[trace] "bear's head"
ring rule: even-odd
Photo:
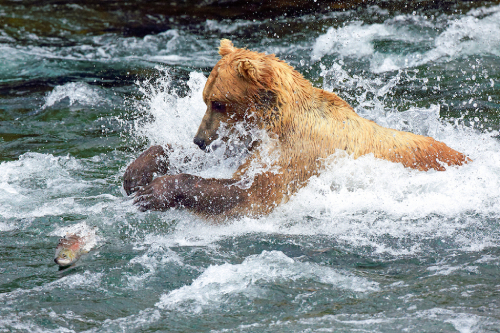
[[[263,128],[268,129],[283,120],[285,105],[295,105],[294,100],[302,94],[297,94],[297,89],[311,84],[290,66],[274,56],[234,47],[231,41],[224,39],[220,41],[219,53],[222,57],[213,69],[207,80],[203,93],[203,99],[208,107],[194,139],[195,143],[203,150],[218,138],[218,130],[222,123],[230,127],[237,123],[242,124],[247,128]]]

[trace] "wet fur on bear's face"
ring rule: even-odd
[[[266,82],[265,75],[270,75],[265,69],[267,60],[265,55],[243,49],[234,48],[230,41],[224,40],[221,44],[219,51],[222,58],[213,69],[208,79],[203,92],[203,100],[208,107],[193,141],[202,149],[205,149],[218,138],[218,130],[223,123],[231,127],[237,123],[243,124],[247,129],[263,127],[262,114],[264,109],[270,109],[274,101],[274,95],[262,84]]]
[[[259,122],[257,118],[253,113],[251,107],[242,106],[225,100],[213,97],[207,100],[206,99],[207,109],[194,139],[194,143],[204,150],[217,139],[219,138],[219,130],[222,124],[224,124],[229,128],[235,128],[237,123],[243,124],[245,129],[248,131],[253,127],[258,127]],[[225,141],[228,138],[220,138]]]

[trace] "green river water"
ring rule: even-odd
[[[180,1],[175,2],[127,1],[0,1],[0,332],[500,332],[500,3],[496,1],[275,1]],[[317,87],[336,92],[363,116],[385,126],[431,136],[472,157],[473,163],[443,172],[420,172],[367,156],[355,160],[339,153],[325,162],[325,171],[267,217],[245,218],[214,226],[184,210],[140,213],[120,187],[126,166],[151,144],[172,144],[178,153],[170,160],[181,171],[208,177],[230,177],[243,157],[226,158],[221,150],[206,154],[191,142],[206,109],[201,96],[208,74],[218,60],[217,48],[220,38],[230,38],[236,46],[274,54],[291,64]],[[58,238],[70,231],[85,230],[96,227],[97,245],[73,267],[59,271],[53,260]]]

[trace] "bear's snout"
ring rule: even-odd
[[[205,140],[202,139],[196,136],[193,140],[194,143],[199,146],[200,149],[205,150],[206,150],[207,145],[206,144]]]

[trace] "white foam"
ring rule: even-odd
[[[85,244],[83,248],[87,252],[94,248],[101,239],[101,237],[96,234],[98,228],[94,226],[90,226],[84,221],[79,223],[68,226],[60,227],[57,228],[48,235],[53,236],[58,236],[63,237],[69,234],[74,234],[85,239]]]
[[[490,255],[482,255],[480,259],[476,260],[475,263],[488,263],[494,261],[499,261],[500,259],[494,256]],[[498,262],[497,265],[499,265]]]
[[[429,266],[428,265],[427,270],[434,273],[430,276],[441,275],[449,275],[454,273],[457,271],[465,271],[469,273],[472,273],[479,274],[479,272],[477,266],[470,266],[466,264],[454,266],[446,264],[445,265],[444,261],[439,264],[433,266]]]
[[[84,58],[100,60],[105,59],[122,59],[130,57],[141,59],[147,59],[151,56],[166,56],[176,54],[180,54],[179,49],[185,47],[186,39],[190,36],[186,36],[175,29],[171,29],[161,33],[153,35],[147,35],[142,38],[134,37],[118,37],[113,34],[108,34],[92,37],[92,42],[80,49],[80,53]],[[79,51],[77,46],[72,52]]]
[[[225,264],[218,266],[209,266],[190,286],[185,286],[161,296],[160,301],[155,305],[161,308],[172,310],[186,310],[196,312],[202,311],[205,306],[222,302],[230,296],[243,296],[252,299],[266,293],[269,286],[275,283],[281,284],[285,282],[308,280],[313,280],[319,283],[327,284],[341,292],[347,290],[361,293],[379,290],[377,283],[371,282],[364,278],[360,278],[347,273],[337,271],[331,268],[309,263],[303,263],[288,257],[279,251],[265,251],[258,255],[248,256],[241,264]]]
[[[435,50],[429,52],[428,57],[431,58],[436,54],[449,56],[479,54],[491,54],[496,56],[500,56],[500,36],[498,32],[500,29],[500,6],[495,6],[487,10],[476,9],[472,11],[467,15],[455,20],[452,20],[446,30],[437,37],[435,41]],[[481,19],[478,14],[484,16]]]
[[[317,61],[327,54],[337,53],[343,56],[362,57],[374,54],[374,48],[372,42],[376,38],[391,36],[395,36],[396,32],[392,28],[382,24],[377,24],[367,25],[360,21],[347,24],[337,29],[332,27],[328,29],[326,33],[318,37],[313,47],[311,58],[313,61]]]
[[[460,18],[448,17],[443,28],[442,18],[437,19],[416,15],[401,15],[388,19],[384,23],[366,24],[359,22],[350,22],[338,28],[331,27],[316,39],[311,55],[312,61],[320,61],[325,55],[336,54],[343,57],[363,58],[369,60],[371,69],[375,73],[380,73],[419,66],[443,59],[455,59],[462,56],[482,54],[500,55],[500,36],[498,32],[500,28],[500,5],[491,7],[475,9]],[[374,49],[374,43],[379,40],[394,42],[403,42],[414,45],[423,44],[420,48],[425,51],[409,52],[402,50],[398,55],[390,52],[382,53]],[[433,43],[433,47],[426,51],[428,40],[424,39],[423,33],[413,33],[412,26],[418,31],[425,30]]]
[[[306,327],[313,325],[316,327],[330,327],[333,325],[344,328],[344,330],[390,331],[395,327],[410,327],[423,330],[433,327],[438,327],[436,323],[450,323],[459,333],[466,333],[482,331],[490,327],[494,327],[494,322],[487,318],[469,313],[463,313],[458,310],[445,309],[441,308],[433,308],[433,309],[397,314],[386,315],[385,313],[380,313],[375,315],[353,314],[326,315],[319,318],[311,318],[301,319],[296,323],[287,321],[283,322],[277,322],[276,325],[285,329],[290,325],[296,326],[297,324]]]
[[[262,24],[262,22],[251,21],[245,20],[238,20],[237,22],[229,21],[224,21],[220,22],[215,20],[206,20],[205,25],[205,29],[209,31],[218,31],[222,33],[227,34],[232,33],[240,29]]]
[[[76,103],[83,105],[87,105],[92,106],[100,104],[106,100],[102,95],[99,88],[95,87],[83,82],[71,82],[65,84],[61,86],[56,86],[45,98],[45,104],[41,107],[44,109],[62,101],[67,98],[69,99],[69,107]]]
[[[16,41],[13,37],[11,37],[2,29],[0,29],[0,42],[5,43],[12,43]]]
[[[63,196],[74,191],[82,190],[88,186],[85,182],[73,178],[70,174],[69,170],[76,170],[80,168],[78,161],[70,156],[56,157],[50,154],[24,153],[17,161],[3,162],[0,165],[0,200],[2,208],[0,215],[5,218],[16,217],[26,217],[27,211],[40,208],[48,198],[61,195]],[[43,193],[42,189],[52,193]],[[41,216],[39,213],[34,216]]]
[[[0,222],[0,232],[4,232],[9,231],[16,229],[17,228],[13,225],[8,223]]]
[[[46,293],[55,289],[64,288],[68,289],[85,290],[91,289],[98,290],[105,290],[101,287],[101,283],[104,273],[94,273],[86,271],[85,272],[68,275],[49,283],[29,289],[16,289],[12,291],[0,294],[0,299],[4,302],[12,302],[23,301],[22,295],[28,295],[33,298],[38,293]]]
[[[162,316],[159,310],[155,308],[151,309],[147,309],[138,311],[137,313],[132,315],[115,319],[106,319],[98,325],[93,325],[95,327],[85,331],[86,332],[111,332],[122,331],[120,332],[136,331],[143,327],[147,330],[154,323],[159,322]],[[84,318],[88,321],[90,319]]]
[[[166,55],[160,56],[162,55],[158,55],[156,56],[152,56],[148,58],[150,60],[154,62],[164,63],[172,65],[180,64],[189,62],[190,58],[184,56],[174,55]]]
[[[120,199],[109,195],[95,203],[91,196],[87,197],[81,193],[97,186],[102,188],[102,181],[88,181],[80,177],[80,173],[88,161],[68,156],[54,156],[50,154],[44,154],[28,152],[20,156],[18,161],[9,161],[0,163],[0,212],[0,217],[7,219],[19,219],[12,226],[31,220],[36,217],[61,215],[66,213],[91,215],[102,212],[106,208]]]
[[[135,104],[137,108],[153,116],[155,121],[144,124],[138,124],[137,129],[137,134],[146,138],[153,144],[163,144],[167,143],[177,147],[187,147],[198,148],[192,141],[206,109],[205,105],[202,98],[202,93],[206,78],[203,74],[196,72],[190,73],[190,77],[187,83],[190,90],[187,96],[181,97],[172,85],[172,81],[168,69],[157,67],[159,76],[142,82],[137,82],[140,92],[144,95],[145,99],[141,103]]]
[[[151,236],[148,236],[149,240],[145,240],[145,244],[150,244],[147,250],[143,255],[133,258],[128,265],[130,267],[137,265],[141,265],[145,270],[139,274],[126,274],[125,279],[126,277],[128,288],[135,290],[138,290],[143,287],[145,282],[147,282],[150,277],[154,277],[158,270],[160,270],[167,265],[177,265],[184,266],[183,260],[175,251],[163,246],[162,242],[151,241]]]
[[[447,323],[451,323],[458,332],[463,333],[468,333],[480,331],[478,328],[482,326],[479,324],[485,321],[482,317],[469,313],[463,313],[452,311],[454,310],[439,308],[434,308],[429,310],[419,311],[414,315],[418,318],[427,318],[437,320],[442,320]]]
[[[395,89],[402,78],[400,72],[386,82],[378,78],[370,79],[355,74],[351,75],[345,68],[345,63],[341,60],[337,63],[333,63],[331,67],[327,68],[323,65],[320,66],[322,70],[320,74],[324,78],[323,89],[339,93],[347,97],[351,100],[356,100],[356,112],[365,118],[372,120],[376,120],[378,124],[386,127],[390,127],[386,120],[388,112],[396,110],[388,109],[385,105],[384,100],[387,94],[391,93]]]
[[[385,58],[384,61],[390,60],[394,66],[387,68],[374,58],[371,65],[372,69],[375,73],[380,73],[389,70],[393,70],[420,66],[435,61],[456,59],[462,56],[491,54],[489,55],[500,56],[500,35],[497,33],[500,29],[500,6],[496,6],[485,12],[485,17],[481,18],[476,17],[476,13],[481,12],[480,10],[473,10],[469,14],[458,19],[450,20],[448,26],[438,35],[434,39],[434,47],[426,52],[420,53],[413,53],[401,55],[392,55]]]
[[[25,67],[31,64],[30,72],[39,75],[54,75],[54,71],[60,71],[60,68],[41,66],[36,62],[42,59],[56,59],[89,62],[106,62],[127,63],[134,62],[138,64],[147,62],[149,67],[153,61],[170,64],[187,64],[200,67],[206,66],[207,61],[215,64],[217,57],[216,42],[203,40],[185,31],[175,29],[171,29],[163,32],[142,37],[125,37],[110,33],[96,36],[79,36],[76,43],[71,43],[67,46],[38,46],[47,40],[47,44],[54,44],[54,39],[38,36],[34,34],[25,34],[25,37],[32,39],[39,39],[38,43],[11,47],[7,45],[0,45],[0,58],[6,57],[10,59],[16,59],[16,62],[6,61],[7,66],[13,66],[12,70],[22,66],[23,72],[27,71]],[[6,78],[11,68],[5,67],[0,68]],[[8,39],[7,35],[2,37],[0,29],[0,39]]]

